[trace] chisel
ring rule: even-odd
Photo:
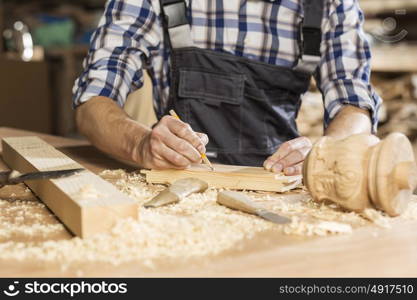
[[[86,170],[82,168],[76,168],[78,169],[58,170],[51,171],[35,172],[23,174],[15,170],[6,171],[4,172],[0,172],[0,188],[6,185],[13,185],[25,182],[31,180],[38,180],[57,179],[61,178],[68,177],[77,173]]]
[[[224,191],[218,193],[217,200],[218,203],[224,206],[247,213],[251,214],[256,215],[264,219],[277,224],[283,224],[290,223],[291,219],[266,210],[261,206],[254,202],[246,195],[242,193],[231,191]]]

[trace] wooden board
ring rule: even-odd
[[[70,177],[52,180],[41,180],[25,182],[31,189],[56,215],[75,235],[85,237],[111,229],[118,219],[130,217],[138,218],[138,207],[134,201],[119,191],[112,185],[91,172],[87,170]],[[23,173],[38,171],[59,170],[77,168],[83,168],[79,164],[37,137],[11,137],[2,139],[3,158],[9,167]]]
[[[184,170],[142,170],[141,173],[146,174],[146,182],[153,183],[170,184],[179,179],[190,177],[198,178],[207,182],[210,187],[243,190],[269,191],[274,192],[283,192],[288,191],[300,185],[302,176],[285,176],[281,174],[276,174],[268,171],[260,167],[253,167],[213,164],[215,170],[211,171],[206,165],[194,165],[188,169]]]
[[[417,1],[413,0],[382,0],[384,1],[378,0],[360,0],[359,3],[361,8],[365,13],[366,15],[386,13],[390,13],[394,14],[398,10],[404,10],[408,13],[411,13],[417,10]]]
[[[380,46],[372,48],[372,56],[371,67],[374,72],[417,72],[417,65],[415,62],[415,55],[417,52],[417,46],[405,45],[394,46],[390,45],[391,46]]]

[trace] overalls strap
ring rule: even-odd
[[[321,59],[321,55],[320,48],[322,37],[321,25],[323,16],[324,4],[324,0],[302,0],[303,3],[304,17],[300,25],[299,44],[300,54],[295,70],[310,74],[314,73]],[[190,27],[186,16],[187,10],[187,3],[183,0],[160,0],[164,30],[166,33],[172,49],[180,48],[193,47],[193,42]]]
[[[295,70],[304,72],[310,74],[314,73],[321,60],[321,55],[320,48],[322,37],[322,33],[321,26],[323,17],[324,5],[324,0],[303,0],[304,18],[300,25],[300,35],[299,39],[300,47],[300,56],[297,64]]]
[[[167,34],[168,39],[166,40],[170,42],[170,47],[174,49],[181,48],[191,47],[195,45],[194,44],[191,35],[191,31],[189,23],[186,15],[187,7],[185,0],[160,0],[160,3],[162,15],[162,21],[165,33]]]

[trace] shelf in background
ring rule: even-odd
[[[73,55],[79,57],[79,56],[83,57],[87,55],[89,49],[89,45],[74,45],[70,47],[56,48],[46,49],[45,52],[47,57],[60,57],[64,56]]]
[[[417,0],[360,0],[359,2],[360,6],[365,13],[366,14],[373,14],[386,13],[395,12],[396,10],[417,11]]]
[[[376,46],[372,48],[372,70],[378,72],[417,72],[417,65],[416,61],[417,51],[417,45],[401,45],[395,46],[392,45],[388,46]]]

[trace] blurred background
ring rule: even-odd
[[[82,68],[82,61],[88,50],[89,39],[104,9],[105,0],[0,0],[0,126],[12,127],[67,136],[76,135],[72,105],[72,87]]]
[[[364,28],[372,48],[372,82],[375,89],[384,101],[379,114],[379,121],[378,136],[382,138],[393,131],[405,133],[413,144],[416,157],[417,157],[417,0],[358,0],[365,15],[365,24]],[[323,134],[322,118],[323,114],[323,108],[321,95],[313,86],[310,92],[305,95],[298,119],[298,124],[301,134],[308,136],[314,141]]]
[[[87,52],[90,37],[104,9],[105,0],[0,0],[0,126],[4,126],[74,137],[78,136],[76,131],[72,106],[72,88],[74,81],[81,71],[82,60]],[[365,29],[373,49],[372,80],[375,88],[385,101],[380,112],[380,126],[378,135],[382,137],[393,131],[404,132],[411,140],[417,150],[417,0],[359,0],[366,17]],[[310,92],[304,96],[302,108],[299,115],[298,123],[301,133],[315,140],[323,133],[322,122],[323,112],[321,96],[313,85]],[[150,85],[148,80],[144,88],[130,97],[126,110],[135,118],[145,118],[148,123],[155,122],[155,117],[151,116]],[[138,115],[137,103],[143,97],[149,101],[141,101],[145,106]]]

